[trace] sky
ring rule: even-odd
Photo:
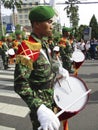
[[[80,21],[79,19],[79,25],[83,24],[84,25],[89,25],[89,23],[93,15],[95,15],[95,16],[98,22],[98,4],[82,4],[78,5],[79,7],[79,12],[78,10],[79,16]],[[67,5],[56,5],[55,7],[58,12],[58,17],[59,15],[60,22],[62,26],[64,25],[70,27],[70,23],[68,17],[67,19],[66,11],[64,11],[64,7]],[[4,15],[9,15],[13,12],[9,9],[4,9],[2,6],[1,14]],[[98,2],[98,0],[79,0],[82,2]],[[64,1],[66,0],[56,0],[57,3],[61,2],[62,3],[66,2]],[[49,2],[49,0],[46,0],[46,2]]]

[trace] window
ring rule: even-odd
[[[26,18],[28,18],[28,15],[23,16]]]
[[[19,15],[19,19],[22,19],[23,17],[23,15]]]

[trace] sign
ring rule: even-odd
[[[90,40],[91,38],[91,32],[92,28],[90,27],[88,27],[84,29],[84,40]]]
[[[6,29],[6,33],[11,33],[15,32],[15,27],[11,24],[7,24]]]

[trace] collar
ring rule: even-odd
[[[40,39],[36,36],[37,35],[33,33],[32,32],[30,36],[36,41],[40,43],[42,43]]]
[[[41,41],[39,38],[35,35],[37,34],[31,33],[30,37],[32,38],[39,43],[41,43],[42,47],[42,48],[46,48],[47,46],[46,42],[44,42],[46,41],[42,39]]]

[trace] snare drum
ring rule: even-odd
[[[75,69],[74,74],[75,75],[77,76],[78,74],[78,70],[82,64],[85,60],[85,56],[81,50],[78,49],[74,51],[72,55],[72,58],[71,58],[73,61],[73,68]]]
[[[13,48],[12,48],[8,50],[8,53],[11,58],[14,58],[15,56],[15,52]]]
[[[77,49],[77,50],[73,52],[71,60],[72,58],[74,65],[75,70],[76,69],[78,69],[84,61],[85,60],[85,56],[81,50]]]
[[[77,50],[73,52],[72,56],[72,60],[75,62],[83,62],[85,60],[85,56],[81,50],[77,49]]]
[[[67,106],[71,104],[76,100],[82,95],[86,92],[88,91],[88,89],[86,85],[83,80],[78,77],[74,76],[69,76],[69,78],[67,81],[66,78],[62,78],[58,80],[55,84],[54,89],[54,100],[56,104],[58,107],[59,111],[61,111],[61,110],[66,108]],[[88,93],[86,96],[85,96],[76,103],[69,108],[70,109],[65,110],[65,112],[59,116],[60,121],[61,120],[65,120],[75,115],[83,109],[87,103],[89,95]]]

